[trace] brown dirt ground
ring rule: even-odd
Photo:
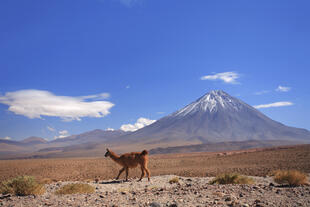
[[[269,174],[274,170],[281,169],[294,169],[310,173],[310,145],[298,145],[300,146],[281,147],[265,149],[256,149],[240,151],[204,153],[174,154],[164,155],[150,155],[149,168],[152,175],[159,175],[172,174],[189,177],[214,176],[224,173],[235,172],[246,175],[259,176],[265,176]],[[119,166],[109,158],[70,158],[66,159],[39,159],[17,160],[0,160],[0,182],[20,175],[27,175],[34,176],[39,179],[44,179],[48,181],[89,181],[97,179],[102,180],[110,179],[116,177],[118,171],[121,167]],[[140,168],[129,170],[129,177],[137,179],[140,175]],[[124,174],[120,177],[123,178]]]

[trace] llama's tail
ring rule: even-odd
[[[141,153],[141,155],[143,155],[144,156],[149,154],[147,150],[143,150]]]

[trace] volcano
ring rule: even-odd
[[[274,140],[282,140],[299,143],[310,143],[310,133],[308,130],[287,126],[271,119],[253,107],[221,90],[215,90],[206,94],[190,104],[179,110],[157,121],[152,124],[130,134],[116,140],[131,143],[139,143],[143,145],[176,146],[192,144],[199,144],[219,142],[244,141],[249,140],[267,141]]]

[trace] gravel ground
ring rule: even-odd
[[[250,206],[310,206],[310,186],[306,186],[290,188],[276,185],[270,177],[252,177],[255,181],[255,185],[209,185],[208,183],[213,177],[179,177],[179,182],[170,184],[169,182],[176,175],[167,175],[163,176],[156,176],[152,177],[150,183],[144,178],[142,182],[138,182],[136,178],[127,182],[108,180],[88,183],[96,188],[95,194],[54,195],[54,192],[62,186],[66,184],[76,182],[59,182],[45,185],[46,189],[46,193],[40,196],[12,196],[0,195],[0,206],[20,206],[24,207],[45,206],[149,206],[153,207],[166,206],[239,206],[245,207]]]

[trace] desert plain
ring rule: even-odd
[[[288,187],[279,185],[273,182],[271,175],[273,171],[280,169],[285,170],[298,170],[310,174],[310,145],[298,145],[296,146],[286,146],[224,152],[207,152],[176,154],[170,154],[150,155],[149,166],[152,175],[150,183],[146,178],[141,182],[137,181],[141,173],[139,168],[129,170],[129,182],[113,181],[121,167],[109,158],[102,157],[92,158],[40,159],[0,160],[0,180],[4,181],[22,175],[29,175],[45,182],[46,194],[38,196],[0,196],[0,206],[245,206],[310,206],[310,189],[309,185],[298,187]],[[225,173],[237,173],[253,177],[256,182],[251,185],[213,185],[207,184],[213,177]],[[53,194],[55,190],[67,183],[75,183],[77,182],[89,183],[94,186],[96,190],[94,194],[85,195],[65,195],[61,196]],[[175,177],[180,178],[180,182],[172,184],[168,181]],[[125,178],[123,173],[121,179]]]

